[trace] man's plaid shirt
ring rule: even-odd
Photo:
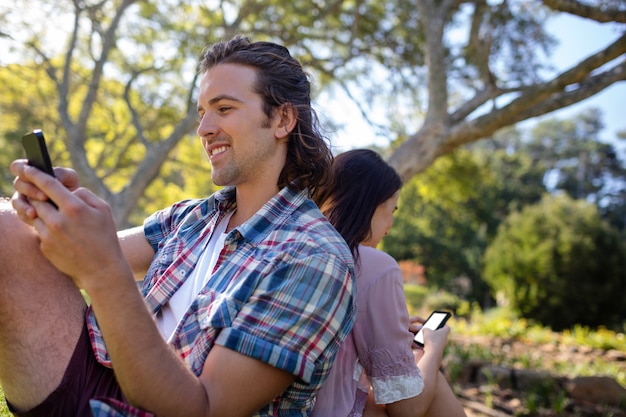
[[[352,256],[344,241],[307,196],[307,191],[296,191],[286,187],[260,209],[251,219],[228,234],[212,276],[179,323],[172,345],[197,376],[201,373],[206,358],[214,344],[221,345],[294,374],[299,377],[279,398],[261,410],[258,415],[307,416],[312,406],[312,398],[325,379],[338,348],[352,328],[355,313]],[[147,306],[156,315],[193,269],[209,236],[224,215],[236,209],[235,192],[233,187],[223,189],[207,199],[183,201],[153,215],[144,222],[144,231],[156,254],[144,282],[142,290]],[[99,362],[110,367],[110,360],[94,315],[90,311],[87,318],[93,348]],[[132,414],[129,407],[128,412],[116,415],[147,415],[142,413]]]

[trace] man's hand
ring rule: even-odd
[[[125,275],[129,268],[121,252],[114,221],[108,204],[88,190],[79,187],[75,171],[56,168],[55,173],[60,175],[56,179],[31,166],[22,161],[16,161],[11,166],[12,171],[18,176],[15,183],[17,193],[13,200],[14,207],[23,221],[33,226],[39,235],[41,252],[58,269],[72,278],[78,287],[88,289],[92,283],[97,283],[97,278],[107,274],[115,276]],[[47,202],[48,197],[57,204],[58,210]],[[95,282],[84,282],[90,280]]]
[[[32,222],[37,216],[36,210],[30,202],[37,201],[46,202],[49,198],[45,192],[32,183],[28,178],[23,175],[25,169],[29,167],[26,159],[19,159],[12,162],[10,166],[10,171],[16,176],[14,180],[14,189],[16,190],[11,199],[13,206],[21,220],[28,224],[32,224]],[[79,187],[78,176],[74,170],[68,168],[56,167],[54,170],[57,180],[69,190],[74,191]]]

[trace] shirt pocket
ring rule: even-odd
[[[238,313],[241,307],[241,303],[228,294],[217,294],[213,292],[208,292],[198,296],[197,301],[197,317],[198,323],[201,329],[206,331],[212,329],[216,331],[220,329],[230,327]]]
[[[153,259],[143,284],[143,292],[145,297],[151,291],[157,289],[161,290],[159,284],[168,282],[167,288],[172,287],[170,293],[174,292],[183,277],[181,275],[186,273],[185,268],[178,268],[173,265],[183,253],[185,249],[185,242],[178,238],[173,238],[165,241],[160,245],[158,251]],[[170,267],[172,269],[166,273]],[[173,280],[175,280],[174,285],[172,285]]]
[[[164,244],[159,248],[157,255],[155,257],[153,262],[159,270],[164,270],[174,263],[177,257],[179,257],[184,251],[186,246],[185,241],[179,238],[172,238],[162,243]]]

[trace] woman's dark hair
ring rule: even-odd
[[[357,149],[345,152],[335,157],[333,164],[334,185],[319,190],[319,194],[316,198],[316,202],[324,214],[343,237],[346,241],[356,260],[358,260],[358,245],[371,236],[371,221],[378,206],[393,196],[402,186],[402,180],[398,173],[389,165],[385,162],[379,154],[369,149]]]
[[[308,187],[311,194],[315,195],[317,189],[324,186],[332,181],[331,174],[332,154],[320,131],[318,118],[311,105],[310,82],[300,63],[292,57],[286,47],[270,42],[253,42],[247,37],[237,36],[229,41],[222,41],[212,45],[203,51],[200,67],[202,74],[218,64],[226,63],[250,66],[257,70],[255,91],[263,98],[265,114],[270,118],[277,109],[284,105],[292,106],[297,115],[297,122],[289,137],[286,163],[279,177],[278,184],[279,188],[289,186],[301,189]]]

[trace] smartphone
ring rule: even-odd
[[[27,134],[22,137],[22,143],[27,155],[28,164],[34,166],[39,169],[54,177],[54,172],[45,141],[43,133],[40,129],[37,129]]]
[[[424,340],[422,328],[426,328],[436,330],[444,326],[447,321],[451,317],[451,313],[446,311],[436,311],[438,310],[432,312],[428,318],[424,323],[422,327],[416,334],[414,338],[414,342],[420,346],[424,347]]]
[[[36,129],[22,137],[22,143],[25,150],[29,165],[31,165],[54,177],[54,172],[45,141],[43,133],[40,129]],[[51,200],[48,201],[56,208],[58,206]]]

